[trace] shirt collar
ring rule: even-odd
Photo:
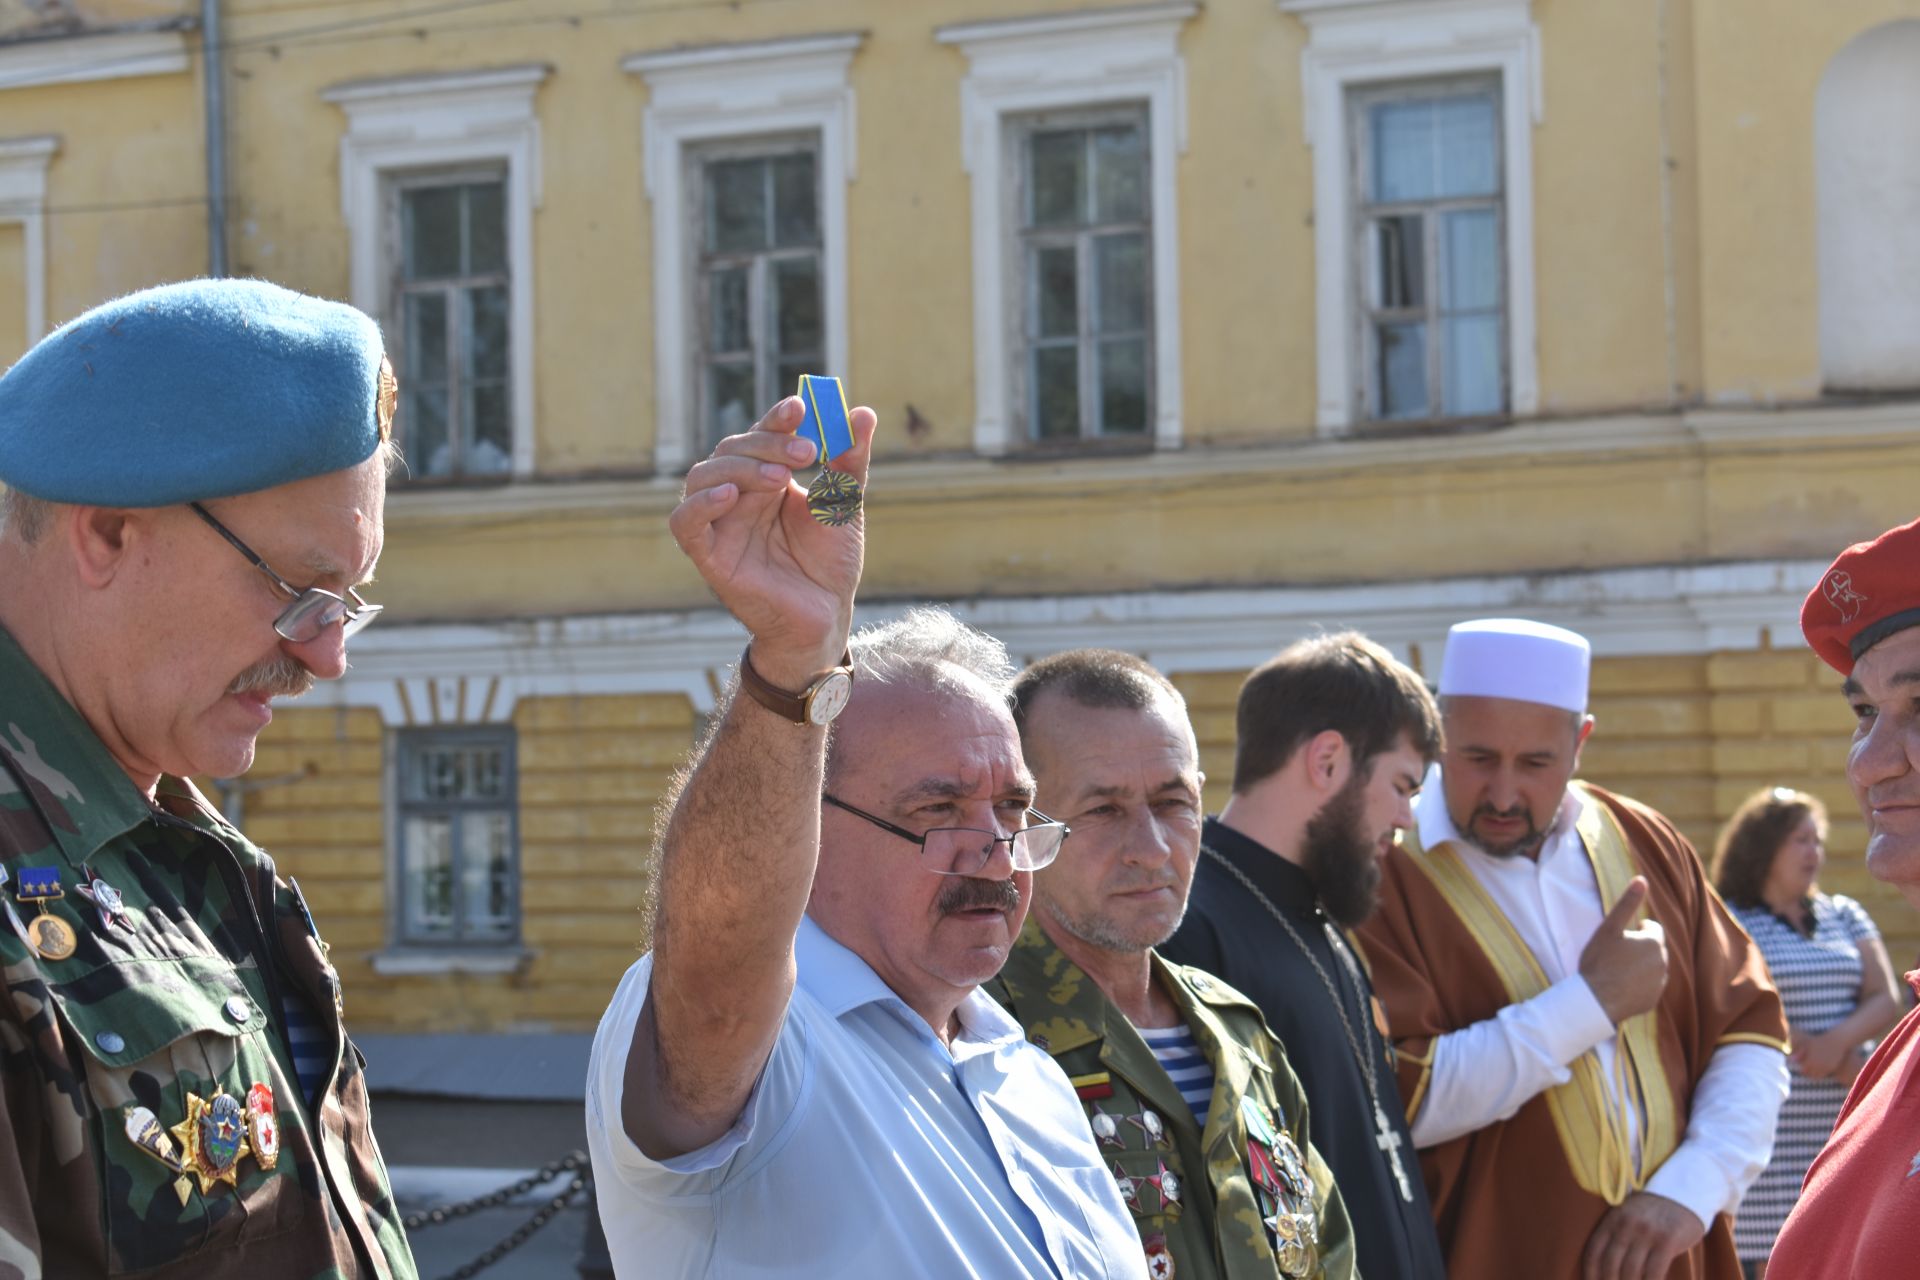
[[[1456,843],[1465,848],[1484,853],[1477,845],[1462,834],[1452,821],[1446,802],[1440,765],[1436,763],[1428,771],[1414,805],[1415,824],[1420,846],[1423,850],[1436,848],[1445,843]],[[1580,789],[1570,784],[1564,794],[1553,824],[1541,851],[1542,859],[1548,857],[1565,834],[1575,832],[1586,803]]]
[[[57,690],[7,632],[0,627],[0,687],[7,690],[6,709],[0,713],[0,755],[13,776],[0,775],[0,788],[22,781],[69,864],[78,866],[105,844],[152,817],[151,806],[77,710]]]
[[[1221,855],[1247,875],[1261,891],[1277,905],[1305,914],[1314,911],[1318,897],[1317,891],[1306,871],[1259,842],[1223,823],[1216,817],[1208,817],[1203,829],[1203,844]]]
[[[890,1004],[931,1037],[923,1018],[883,981],[863,958],[827,933],[811,916],[803,916],[795,940],[797,983],[836,1019],[868,1004]],[[963,1034],[969,1039],[990,1044],[1025,1039],[1021,1027],[990,997],[976,987],[955,1009]]]

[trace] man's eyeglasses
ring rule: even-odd
[[[336,622],[341,624],[343,641],[365,627],[382,610],[382,606],[365,601],[353,588],[347,588],[351,602],[339,595],[314,586],[298,590],[281,577],[258,555],[197,502],[189,502],[189,507],[292,600],[274,621],[274,630],[289,642],[304,643],[313,640]]]
[[[901,838],[921,846],[926,868],[942,875],[974,876],[991,861],[996,846],[1007,843],[1014,871],[1038,871],[1053,862],[1071,829],[1034,809],[1026,810],[1037,822],[1005,835],[977,828],[939,827],[920,835],[849,804],[825,792],[822,800]]]

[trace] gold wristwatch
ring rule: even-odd
[[[743,652],[739,667],[741,688],[757,703],[796,725],[827,726],[842,712],[850,697],[853,672],[850,650],[843,654],[840,664],[817,674],[807,687],[797,694],[783,690],[771,684],[755,670],[750,660],[751,644]]]

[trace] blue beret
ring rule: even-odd
[[[152,507],[250,492],[354,466],[368,458],[390,432],[396,390],[377,324],[358,309],[252,280],[202,279],[147,289],[101,305],[52,332],[0,378],[0,483],[44,500],[107,506]]]

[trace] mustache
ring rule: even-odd
[[[1010,914],[1020,907],[1021,893],[1012,880],[990,880],[973,877],[957,877],[951,879],[941,890],[936,900],[936,909],[943,915],[979,908],[992,908]]]
[[[1515,819],[1525,819],[1530,821],[1530,815],[1524,805],[1517,805],[1505,810],[1496,809],[1492,806],[1483,804],[1476,808],[1472,818],[1487,817],[1506,820]]]
[[[307,668],[291,658],[283,656],[248,669],[235,679],[226,692],[230,694],[253,694],[262,693],[277,697],[299,697],[311,691],[317,680]]]

